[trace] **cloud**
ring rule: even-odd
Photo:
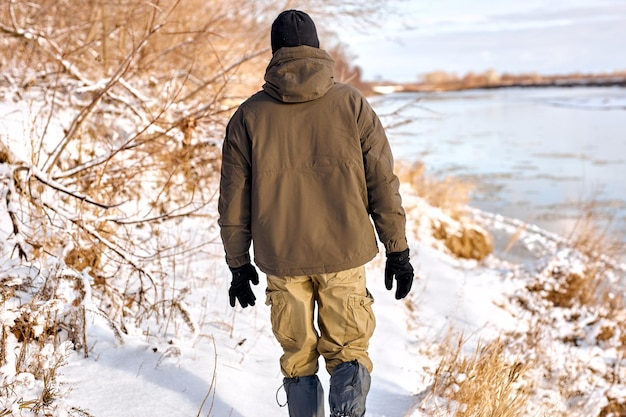
[[[464,14],[426,17],[414,20],[414,28],[404,31],[389,31],[393,37],[365,38],[348,39],[347,43],[358,58],[356,64],[362,67],[365,79],[383,78],[398,81],[415,81],[419,74],[440,69],[461,74],[471,71],[483,71],[490,68],[503,72],[538,72],[543,73],[600,72],[626,69],[626,61],[623,57],[623,41],[626,37],[626,26],[622,23],[626,12],[626,3],[554,10],[520,12],[488,15],[474,14]]]

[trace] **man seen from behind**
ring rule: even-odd
[[[283,350],[280,360],[290,417],[324,417],[324,394],[317,374],[319,356],[323,356],[330,379],[329,405],[332,417],[364,417],[373,366],[367,348],[375,327],[375,319],[372,309],[373,298],[366,287],[365,266],[378,252],[377,234],[386,251],[385,286],[391,291],[395,279],[395,299],[402,299],[410,291],[414,275],[405,232],[405,216],[399,192],[399,181],[393,170],[393,156],[381,122],[364,97],[356,88],[333,81],[333,59],[319,45],[316,27],[308,14],[297,10],[286,10],[277,17],[271,28],[272,57],[267,68],[262,89],[240,105],[228,124],[223,145],[219,206],[219,223],[228,265],[233,277],[229,293],[231,306],[237,300],[243,308],[256,303],[250,284],[260,282],[248,251],[253,243],[255,265],[267,275],[266,303],[271,306],[272,330]]]

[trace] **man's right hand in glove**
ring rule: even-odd
[[[247,264],[240,267],[234,268],[230,268],[233,276],[229,292],[230,303],[231,307],[235,307],[235,298],[239,301],[240,305],[244,308],[249,305],[254,307],[256,298],[250,287],[250,281],[256,286],[259,282],[259,278],[256,269],[251,264]]]

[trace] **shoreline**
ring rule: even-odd
[[[476,76],[468,80],[467,76],[462,79],[447,79],[434,82],[401,83],[385,82],[362,82],[365,88],[375,94],[401,93],[405,92],[412,93],[458,91],[485,89],[525,88],[570,87],[574,88],[589,87],[626,87],[626,73],[619,74],[583,76],[577,75],[542,76],[532,75],[509,76],[505,75],[501,76],[487,74]]]

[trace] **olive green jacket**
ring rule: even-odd
[[[252,243],[255,263],[264,273],[279,276],[308,275],[337,272],[364,265],[379,252],[371,219],[380,239],[388,253],[406,250],[405,217],[399,192],[399,180],[393,172],[393,159],[388,141],[380,121],[364,97],[353,87],[333,82],[333,61],[325,51],[307,45],[277,50],[266,69],[264,89],[242,103],[229,122],[223,144],[219,205],[219,223],[228,265],[233,268],[250,262],[249,250]]]

